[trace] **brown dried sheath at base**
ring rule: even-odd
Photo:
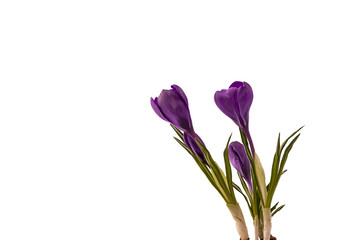
[[[270,236],[270,240],[277,240],[277,238],[271,235]],[[261,237],[260,240],[263,240]]]

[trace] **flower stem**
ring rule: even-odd
[[[252,155],[253,159],[255,155],[255,150],[253,142],[249,129],[247,128],[248,129],[243,129],[243,131],[247,137],[248,141],[249,142]]]

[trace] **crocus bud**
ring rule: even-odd
[[[202,151],[194,139],[198,139],[204,146],[204,144],[202,140],[194,131],[190,114],[187,97],[183,91],[180,87],[176,85],[172,85],[170,90],[163,90],[158,97],[154,98],[156,99],[151,98],[151,105],[153,109],[158,116],[164,120],[169,122],[179,129],[184,132],[184,141],[187,146],[192,150],[194,154],[198,156],[203,163],[207,164],[204,155]]]
[[[227,116],[235,122],[244,132],[248,130],[249,118],[249,112],[253,99],[253,92],[251,87],[248,83],[244,82],[235,81],[230,85],[229,89],[225,89],[216,92],[214,96],[215,102],[219,109]]]
[[[183,91],[180,87],[176,85],[172,85],[170,90],[163,90],[158,97],[154,98],[156,99],[151,98],[151,105],[157,115],[163,119],[169,122],[181,130],[189,133],[193,133],[193,128],[189,110],[187,97]]]
[[[234,168],[236,169],[245,180],[247,183],[252,193],[251,167],[250,162],[246,154],[244,146],[240,143],[236,141],[231,143],[230,142],[228,156],[229,154],[229,159]]]

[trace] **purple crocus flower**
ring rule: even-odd
[[[221,111],[230,118],[243,130],[248,128],[249,120],[249,112],[253,99],[253,92],[251,87],[248,83],[236,81],[230,85],[229,89],[225,89],[216,92],[214,97],[216,104]]]
[[[194,131],[190,114],[187,97],[183,91],[180,87],[176,85],[172,85],[170,90],[163,90],[158,97],[154,98],[156,99],[151,98],[151,105],[153,109],[158,116],[164,120],[169,122],[179,129],[184,132],[184,141],[187,146],[201,159],[203,163],[207,164],[204,155],[202,151],[194,139],[198,139],[202,144],[204,144],[200,137]]]
[[[246,135],[250,143],[251,148],[253,156],[255,151],[250,134],[249,129],[249,112],[253,99],[253,92],[251,87],[248,83],[244,82],[235,81],[230,85],[229,89],[225,89],[216,92],[214,96],[215,102],[219,109],[227,116],[235,122],[235,124],[239,126]]]
[[[228,155],[229,155],[229,159],[234,168],[236,169],[245,180],[247,183],[252,193],[251,169],[251,167],[250,162],[247,156],[243,145],[236,141],[232,142],[229,146],[229,150]]]

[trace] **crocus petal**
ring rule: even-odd
[[[248,184],[251,190],[252,190],[251,172],[251,167],[250,162],[247,156],[243,145],[237,141],[233,142],[229,145],[229,149],[228,156],[229,154],[229,159],[234,168],[238,171]]]
[[[244,83],[240,81],[236,81],[232,83],[229,88],[233,88],[231,87],[237,88],[241,87],[243,84]]]
[[[216,104],[224,114],[225,114],[230,118],[244,131],[248,132],[249,116],[249,112],[253,99],[253,94],[251,86],[245,82],[235,81],[230,85],[229,89],[216,92],[215,95],[215,100]]]
[[[171,90],[163,90],[158,98],[158,106],[165,119],[166,119],[178,128],[184,131],[191,132],[193,132],[192,122],[191,119],[189,109],[184,100],[183,102],[182,99],[180,95],[176,92]]]
[[[231,99],[231,95],[228,93],[231,93],[231,89],[230,92],[227,90],[220,90],[222,91],[217,91],[214,96],[215,103],[222,112],[231,119],[238,125],[240,124],[240,122],[234,106],[233,100]]]
[[[195,138],[197,138],[204,146],[204,144],[201,138],[196,134],[195,134],[194,138],[189,134],[185,132],[184,135],[184,141],[187,146],[192,150],[194,154],[198,156],[199,158],[203,163],[208,165],[205,159],[204,155],[202,151],[194,139]]]
[[[186,104],[187,108],[188,106],[188,100],[183,90],[177,85],[171,85],[172,90],[179,94],[180,96]]]
[[[155,99],[151,98],[151,105],[156,114],[161,118],[166,121],[168,121],[163,115],[160,110],[158,106],[158,101],[157,103],[158,98],[156,97]]]
[[[238,88],[237,95],[238,102],[240,113],[241,116],[244,121],[245,125],[248,125],[249,117],[249,112],[253,99],[253,92],[251,86],[247,83],[244,82],[243,85]]]

